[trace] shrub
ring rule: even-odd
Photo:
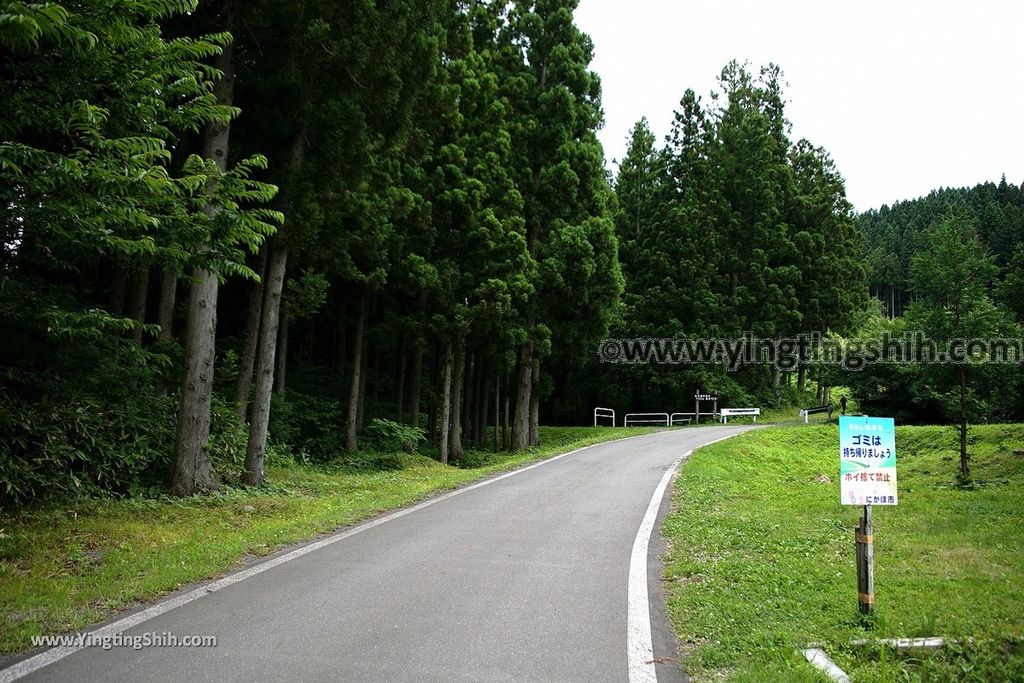
[[[270,418],[269,431],[274,441],[290,446],[303,459],[307,458],[313,462],[328,462],[344,450],[344,407],[340,401],[288,391],[286,398],[274,397]]]
[[[134,401],[103,403],[94,398],[77,398],[64,402],[47,400],[37,403],[22,402],[0,393],[0,502],[7,507],[57,495],[65,496],[105,492],[124,494],[138,481],[143,472],[154,467],[166,471],[174,447],[174,398],[151,396]]]
[[[31,403],[19,400],[8,393],[0,391],[0,507],[11,508],[50,499],[92,495],[148,495],[166,491],[175,446],[177,399],[174,395],[158,396],[148,391],[126,392],[121,396],[78,396],[59,401],[53,398]],[[246,433],[230,405],[219,399],[214,399],[209,450],[215,472],[224,482],[237,479],[245,451]]]
[[[385,419],[375,418],[366,428],[366,443],[374,450],[386,452],[402,452],[411,454],[416,452],[420,443],[425,441],[425,432],[420,428]]]

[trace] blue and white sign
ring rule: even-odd
[[[843,416],[839,418],[841,503],[845,505],[898,505],[895,437],[894,420],[890,418]]]

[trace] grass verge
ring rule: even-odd
[[[820,426],[761,429],[696,451],[675,481],[674,510],[662,527],[671,547],[666,563],[669,614],[683,647],[683,666],[696,680],[825,680],[793,650],[798,645],[817,641],[855,681],[949,680],[1024,680],[1024,425],[991,425],[972,428],[972,465],[975,487],[957,488],[956,433],[949,427],[897,427],[897,452],[900,480],[900,506],[877,508],[874,517],[876,615],[868,622],[857,614],[853,532],[860,509],[839,505],[837,427]],[[845,644],[854,639],[933,636],[972,640],[934,652],[898,653],[884,647],[854,648]]]
[[[152,600],[187,583],[218,575],[245,561],[383,512],[411,504],[432,494],[587,445],[653,431],[635,428],[541,428],[542,447],[522,454],[470,452],[463,467],[446,466],[424,456],[403,456],[403,469],[371,472],[347,472],[312,466],[268,467],[270,485],[254,490],[231,489],[209,497],[106,500],[81,500],[65,505],[0,517],[0,652],[9,653],[29,648],[32,636],[72,631],[109,617],[116,609]]]

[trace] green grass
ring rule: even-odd
[[[468,453],[472,467],[449,467],[423,456],[404,456],[404,469],[382,472],[348,473],[310,466],[268,467],[269,486],[251,491],[235,489],[211,497],[76,501],[67,505],[0,517],[0,652],[15,652],[29,647],[31,636],[73,631],[110,616],[115,610],[140,602],[150,601],[185,584],[220,574],[244,561],[355,522],[381,512],[408,505],[435,493],[583,446],[651,431],[637,428],[541,428],[542,447],[523,454]]]
[[[861,509],[839,505],[837,427],[820,426],[761,429],[697,451],[686,463],[676,482],[673,511],[663,527],[671,549],[666,565],[670,617],[682,643],[684,668],[699,680],[824,680],[793,648],[817,641],[855,681],[963,680],[1024,680],[1024,425],[973,427],[972,470],[977,485],[970,490],[956,487],[956,432],[944,427],[900,427],[896,430],[901,505],[876,508],[874,518],[876,615],[868,624],[857,614],[853,532]],[[889,649],[849,647],[854,638],[941,636],[975,641],[933,653],[898,653]]]
[[[780,406],[774,407],[762,408],[762,414],[758,417],[757,424],[763,424],[784,423],[803,424],[803,419],[799,413],[803,406]],[[828,421],[828,412],[810,414],[809,424],[821,424]],[[729,424],[747,424],[752,423],[751,418],[729,418]],[[832,416],[838,415],[838,410]]]

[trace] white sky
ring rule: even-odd
[[[704,0],[582,0],[576,15],[578,25],[594,39],[596,55],[591,68],[601,75],[606,126],[599,134],[609,161],[623,157],[629,132],[635,122],[646,115],[661,145],[685,88],[693,88],[705,102],[719,72],[730,59],[749,60],[755,73],[766,62],[779,63],[786,77],[787,112],[794,140],[804,137],[829,151],[846,180],[849,199],[859,211],[919,196],[940,186],[969,186],[1006,175],[1009,182],[1020,183],[1024,175],[1024,2],[970,0],[927,2],[905,0],[807,1]]]

